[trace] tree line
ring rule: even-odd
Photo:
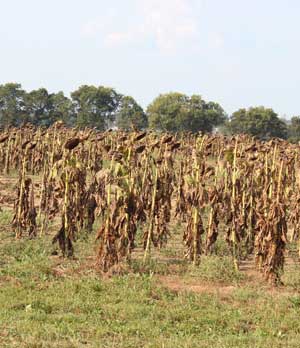
[[[300,141],[300,116],[294,116],[289,122],[280,118],[273,109],[261,107],[254,107],[238,110],[229,116],[219,104],[211,101],[207,102],[199,95],[188,96],[181,93],[169,93],[159,95],[145,110],[137,103],[133,97],[120,94],[112,88],[103,86],[93,86],[85,85],[81,86],[68,97],[62,92],[50,93],[44,88],[26,92],[19,83],[7,83],[0,86],[0,127],[19,126],[25,123],[31,123],[35,125],[47,127],[61,119],[67,126],[90,127],[104,130],[115,127],[122,130],[138,129],[145,129],[149,128],[158,131],[179,132],[183,131],[208,133],[215,130],[232,135],[242,133],[253,135],[260,139],[268,139],[277,137],[296,142]]]

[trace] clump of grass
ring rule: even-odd
[[[12,224],[11,223],[12,218],[12,214],[11,211],[4,209],[0,212],[0,224],[2,227],[8,225]]]
[[[39,279],[46,280],[53,276],[52,273],[51,265],[48,258],[49,254],[49,249],[47,245],[45,245],[45,241],[39,240],[30,240],[24,239],[4,244],[0,250],[0,256],[2,260],[2,266],[0,270],[0,276],[7,276],[28,281],[34,279]]]
[[[33,240],[23,239],[25,240],[20,240],[5,244],[1,249],[1,253],[6,256],[11,256],[17,261],[21,261],[30,260],[34,259],[38,257],[44,257],[50,254],[48,250],[47,252],[47,247],[42,240]]]
[[[289,301],[292,307],[293,308],[297,310],[299,310],[300,306],[300,297],[299,295],[296,295],[289,297]]]
[[[168,267],[168,264],[159,262],[158,261],[153,259],[148,261],[145,265],[142,260],[138,259],[137,259],[130,261],[130,267],[133,272],[138,274],[153,275],[153,274],[166,275],[170,274],[170,271]]]
[[[218,238],[214,245],[213,249],[213,253],[221,257],[228,256],[232,255],[231,254],[231,252],[229,248],[228,249],[228,245],[224,239],[225,238],[219,237],[221,238]]]
[[[254,301],[258,298],[263,298],[265,294],[264,294],[263,290],[259,289],[255,289],[250,287],[245,286],[243,287],[239,287],[234,290],[232,294],[233,299],[237,301],[242,304],[249,303],[250,301]]]
[[[205,281],[217,282],[228,283],[238,283],[244,279],[244,275],[240,272],[235,269],[233,261],[231,257],[225,256],[209,255],[211,256],[202,256],[200,263],[198,267],[192,267],[190,271],[190,275],[201,279]]]
[[[289,269],[287,269],[284,273],[282,277],[282,280],[285,285],[290,287],[294,289],[295,290],[300,291],[300,271],[297,264]]]

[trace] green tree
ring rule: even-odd
[[[212,132],[214,128],[222,124],[226,121],[227,117],[224,111],[221,106],[217,103],[213,102],[205,102],[200,95],[193,95],[188,102],[188,124],[184,125],[183,130],[188,130],[194,132],[201,131],[205,133]]]
[[[235,112],[228,123],[227,127],[232,134],[237,134],[242,133],[252,135],[258,138],[263,139],[269,139],[273,137],[286,138],[287,136],[287,126],[285,122],[281,120],[278,116],[273,110],[269,108],[259,107],[252,107],[248,109],[241,109]]]
[[[130,130],[133,126],[138,129],[145,129],[148,124],[147,117],[144,111],[140,105],[133,98],[129,96],[125,96],[121,98],[120,105],[119,109],[116,116],[116,125],[119,129],[126,130]]]
[[[49,126],[58,120],[62,120],[68,125],[72,125],[73,122],[72,117],[72,103],[70,99],[64,96],[63,92],[49,94],[45,88],[40,88],[40,89],[31,91],[31,92],[26,94],[25,98],[26,112],[28,114],[30,122],[36,125]]]
[[[69,126],[73,126],[76,122],[76,119],[74,113],[72,101],[67,97],[65,96],[63,92],[57,92],[59,93],[54,93],[50,95],[50,105],[51,103],[50,119],[51,123],[53,123],[59,120],[62,120],[65,124]]]
[[[26,114],[24,97],[25,99],[25,93],[20,84],[14,83],[8,83],[4,85],[0,85],[0,126],[6,126],[11,125],[16,126],[20,125],[22,122],[27,121]]]
[[[187,102],[188,98],[184,94],[178,93],[169,93],[167,94],[162,94],[159,96],[148,106],[147,111],[149,123],[150,128],[162,131],[172,131],[176,132],[182,123],[182,119],[184,119],[186,114],[187,108]]]
[[[26,112],[28,114],[30,122],[35,125],[50,125],[50,119],[51,105],[50,98],[48,92],[45,88],[40,88],[40,89],[32,91],[26,94],[25,98]]]
[[[224,111],[219,104],[212,102],[207,102],[198,95],[194,95],[189,97],[181,93],[169,93],[167,94],[163,94],[158,97],[148,106],[147,111],[150,128],[162,131],[170,131],[175,132],[179,131],[204,132],[211,132],[213,128],[224,122],[226,118]]]
[[[85,85],[72,93],[71,95],[77,120],[76,121],[77,125],[81,127],[95,127],[100,130],[104,130],[113,124],[115,120],[116,113],[119,106],[121,97],[114,89],[102,86],[98,87]]]
[[[300,116],[295,116],[293,117],[292,117],[289,124],[288,125],[288,140],[294,143],[296,143],[300,141]]]

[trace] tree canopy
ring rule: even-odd
[[[0,125],[5,126],[14,125],[12,126],[17,126],[26,120],[26,109],[25,98],[26,92],[22,88],[20,84],[14,83],[8,83],[4,85],[0,85]]]
[[[50,121],[51,105],[50,96],[45,88],[39,88],[41,89],[31,91],[30,93],[27,93],[25,97],[26,111],[28,117],[28,121],[36,125],[49,125]]]
[[[282,120],[272,108],[258,107],[242,108],[233,113],[229,119],[223,109],[218,103],[211,101],[207,102],[201,96],[196,94],[189,96],[183,93],[173,92],[159,95],[150,104],[145,111],[132,96],[126,96],[109,87],[101,86],[83,85],[71,93],[69,98],[63,92],[51,93],[45,88],[41,88],[27,92],[17,83],[0,84],[0,127],[19,126],[25,122],[29,122],[35,125],[47,127],[60,119],[68,126],[89,127],[104,130],[114,127],[127,131],[133,128],[139,130],[150,128],[157,131],[179,132],[184,131],[210,133],[217,127],[221,133],[237,134],[242,133],[249,134],[261,139],[269,139],[275,137],[284,138],[296,143],[300,141],[300,116],[293,116],[290,121]]]
[[[25,122],[29,122],[35,125],[49,126],[58,120],[62,120],[67,126],[94,127],[100,130],[104,130],[110,127],[116,126],[121,129],[128,130],[132,125],[138,129],[143,129],[147,127],[147,117],[142,107],[130,96],[124,96],[116,91],[112,88],[101,86],[100,87],[84,85],[71,93],[71,98],[66,97],[63,92],[53,93],[49,93],[46,88],[41,88],[27,92],[23,90],[20,84],[13,83],[9,83],[4,85],[0,85],[0,126],[18,126]]]
[[[78,126],[91,127],[95,127],[100,130],[104,130],[111,125],[112,125],[115,120],[116,113],[120,104],[121,96],[114,89],[102,86],[97,87],[93,86],[83,85],[71,94],[77,118],[76,122]]]
[[[290,122],[288,126],[288,138],[290,142],[296,143],[300,141],[300,116],[295,116],[293,117],[292,117]]]
[[[279,118],[277,114],[273,110],[273,109],[261,107],[252,107],[248,109],[239,109],[238,111],[234,112],[227,125],[227,127],[232,134],[238,134],[240,133],[249,134],[261,139],[269,139],[273,137],[286,138],[287,136],[287,126],[285,122]]]
[[[128,96],[121,97],[119,109],[116,116],[116,126],[120,129],[125,130],[129,130],[133,127],[140,130],[147,128],[148,124],[147,117],[143,109],[132,97]]]
[[[203,132],[211,132],[213,128],[224,122],[226,119],[226,114],[219,104],[212,102],[205,102],[200,95],[194,95],[190,97],[181,93],[169,93],[167,94],[163,94],[156,98],[148,107],[147,111],[150,128],[161,131],[167,131],[176,132],[180,131]]]

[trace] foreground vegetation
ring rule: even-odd
[[[236,273],[224,257],[216,257],[213,263],[204,261],[204,267],[196,270],[183,263],[175,269],[171,266],[161,266],[158,259],[145,269],[137,260],[135,272],[129,271],[119,275],[103,278],[91,267],[95,260],[87,251],[92,249],[94,234],[77,242],[77,259],[68,261],[56,256],[51,255],[51,239],[47,237],[33,240],[26,239],[13,241],[14,237],[6,224],[7,214],[2,212],[0,250],[1,258],[0,281],[0,347],[77,347],[231,347],[298,347],[300,336],[299,314],[300,306],[300,291],[299,275],[293,268],[286,280],[286,288],[275,291],[267,287],[258,279],[251,280],[245,271]],[[210,279],[206,278],[207,271],[211,274]],[[177,279],[177,282],[169,283],[170,279]],[[226,266],[218,273],[225,261]],[[167,252],[171,253],[174,249],[170,248]]]
[[[289,242],[294,246],[294,251],[300,255],[300,215],[298,206],[300,191],[298,146],[276,139],[264,142],[245,136],[230,138],[189,133],[177,135],[140,132],[99,132],[89,129],[82,131],[66,128],[59,122],[47,129],[28,126],[18,129],[6,129],[0,137],[0,168],[5,176],[12,172],[19,173],[12,194],[8,191],[1,201],[3,205],[13,204],[13,227],[17,238],[43,236],[53,220],[57,225],[57,230],[53,237],[53,244],[58,245],[63,256],[70,257],[76,254],[74,244],[84,230],[92,231],[97,216],[101,222],[97,234],[97,257],[98,269],[107,272],[130,262],[132,254],[139,248],[143,249],[143,264],[150,262],[153,249],[162,250],[172,239],[172,225],[182,226],[181,237],[184,248],[182,255],[196,267],[204,256],[218,254],[217,241],[225,238],[228,252],[232,257],[234,266],[237,271],[241,261],[252,257],[257,268],[270,283],[279,285],[284,268],[285,256]]]
[[[178,135],[140,132],[122,132],[69,129],[59,122],[50,128],[35,128],[31,126],[5,129],[0,135],[0,230],[0,345],[6,347],[200,347],[266,347],[297,347],[299,339],[300,279],[299,264],[300,242],[300,216],[298,207],[300,190],[298,146],[276,139],[265,142],[246,136],[230,138],[187,133]]]

